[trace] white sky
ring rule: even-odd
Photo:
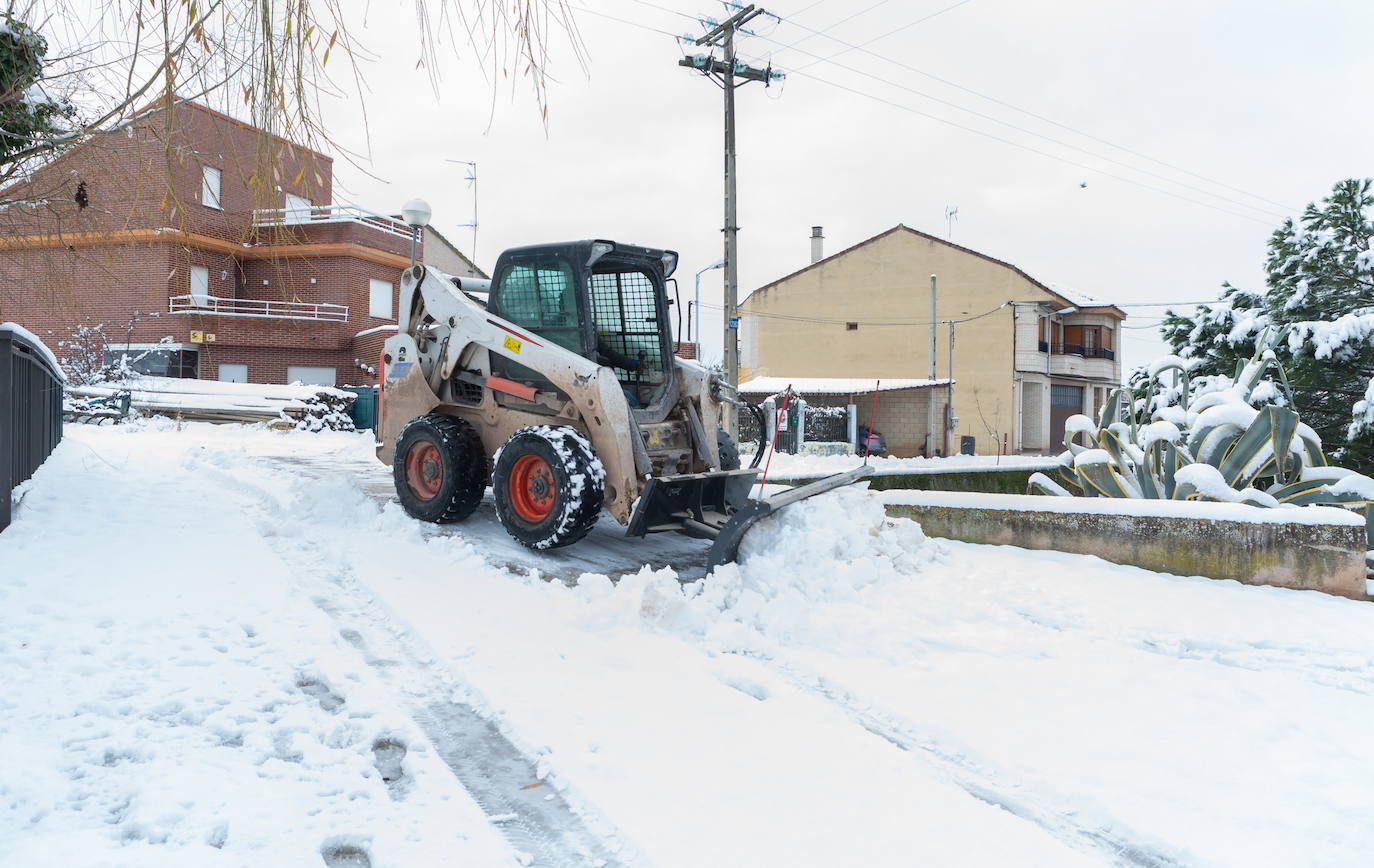
[[[791,73],[781,86],[739,89],[740,295],[809,263],[809,227],[823,225],[830,254],[900,223],[944,236],[946,206],[959,207],[952,240],[1018,265],[1036,277],[1122,304],[1215,298],[1223,280],[1254,288],[1262,283],[1265,239],[1282,218],[1325,194],[1338,178],[1370,175],[1374,114],[1363,107],[1374,72],[1374,4],[1355,2],[1276,3],[1251,0],[1093,0],[970,0],[923,23],[893,32],[958,0],[789,0],[766,9],[783,17],[781,24],[759,18],[741,53]],[[709,80],[676,65],[684,50],[664,33],[704,32],[685,14],[725,18],[729,12],[715,0],[570,0],[590,59],[584,71],[561,40],[552,57],[547,129],[525,82],[485,78],[466,45],[443,64],[437,96],[418,62],[411,10],[372,2],[359,35],[380,60],[365,64],[367,135],[356,100],[326,107],[333,136],[368,156],[361,171],[336,154],[336,198],[391,212],[414,195],[430,201],[436,226],[466,250],[473,203],[460,160],[477,160],[480,188],[478,263],[489,270],[502,248],[597,236],[679,250],[684,309],[696,270],[722,257],[722,94]],[[1122,333],[1126,368],[1163,352],[1152,327]],[[868,51],[1073,128],[1063,129],[864,52]],[[702,315],[707,357],[720,355],[719,309]],[[931,114],[1082,165],[1074,165],[915,114]],[[1059,140],[1058,144],[912,93],[912,89]],[[704,301],[720,305],[722,271],[702,275]],[[1162,308],[1129,308],[1128,326],[1153,326]],[[1160,165],[1081,135],[1086,134],[1178,167]],[[1130,170],[1065,144],[1136,167]]]

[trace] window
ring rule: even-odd
[[[246,383],[248,380],[248,368],[247,364],[220,364],[218,371],[218,381],[225,382]]]
[[[846,330],[853,331],[858,330],[859,326],[858,322],[846,322]]]
[[[1058,407],[1073,407],[1081,409],[1083,405],[1083,387],[1064,385],[1051,385],[1051,405]]]
[[[145,375],[180,378],[196,378],[198,374],[198,350],[187,348],[183,345],[132,344],[128,345],[107,346],[104,352],[105,364],[111,366],[126,366],[132,370]]]
[[[208,307],[210,302],[209,281],[209,275],[208,268],[201,266],[190,266],[190,292],[192,304],[198,307]]]
[[[593,272],[590,290],[599,362],[613,367],[619,380],[626,382],[663,383],[665,366],[658,317],[658,290],[648,273],[640,271]]]
[[[202,170],[203,179],[202,190],[202,204],[210,208],[221,209],[221,172],[216,168],[205,166]]]
[[[336,369],[332,367],[288,366],[287,371],[287,383],[294,383],[299,382],[307,385],[334,386],[336,382]]]
[[[517,325],[525,327],[574,352],[583,353],[575,280],[569,264],[556,261],[514,265],[502,275],[492,299],[493,312]]]
[[[369,283],[369,313],[372,317],[390,320],[392,316],[392,298],[394,290],[394,284],[386,280],[371,279]]]

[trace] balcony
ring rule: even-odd
[[[1040,352],[1049,352],[1056,355],[1071,355],[1086,358],[1100,358],[1110,361],[1114,360],[1114,350],[1097,347],[1090,347],[1074,344],[1064,344],[1060,343],[1052,344],[1043,341],[1039,343]]]
[[[355,224],[365,226],[409,241],[412,237],[412,228],[401,220],[351,205],[331,205],[277,209],[256,209],[253,213],[253,228],[264,228],[291,226],[315,226],[331,224]]]
[[[330,322],[348,322],[349,306],[326,303],[290,302],[250,299],[228,299],[205,295],[181,295],[169,298],[168,314],[188,314],[218,316]]]

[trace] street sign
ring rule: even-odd
[[[204,332],[200,331],[190,331],[190,343],[204,343]]]
[[[740,319],[738,316],[731,316],[729,319],[729,328],[736,331],[739,327]]]
[[[206,343],[211,343],[216,341],[216,333],[205,333],[204,337]]]

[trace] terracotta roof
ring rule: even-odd
[[[765,291],[803,273],[898,232],[907,232],[927,240],[936,242],[1010,269],[1067,306],[1076,307],[1080,310],[1103,311],[1113,312],[1123,319],[1127,316],[1121,309],[1112,304],[1096,300],[1077,292],[1061,292],[1050,285],[1036,279],[1020,268],[1010,263],[930,234],[899,224],[898,225],[758,288],[755,292]],[[740,303],[741,307],[753,297],[753,293]]]

